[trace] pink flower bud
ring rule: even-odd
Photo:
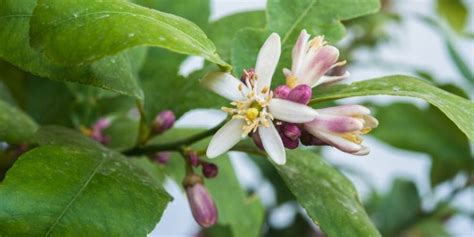
[[[280,134],[280,136],[282,140],[284,146],[289,149],[293,149],[297,148],[299,144],[299,140],[297,139],[298,140],[293,140],[289,138],[283,134]]]
[[[104,131],[100,130],[93,129],[91,132],[90,137],[100,143],[105,145],[109,143],[111,140],[110,136],[103,134],[103,132]]]
[[[288,86],[284,85],[280,85],[274,90],[274,94],[276,98],[287,99],[288,96],[291,90]]]
[[[165,111],[160,112],[156,117],[153,123],[152,128],[153,132],[156,134],[160,134],[171,128],[173,126],[176,119],[174,114],[173,112],[169,110],[165,110]]]
[[[301,84],[292,89],[289,93],[287,99],[297,103],[304,104],[308,104],[308,103],[311,99],[312,95],[312,91],[310,86],[303,84]]]
[[[100,118],[100,119],[96,121],[92,128],[94,130],[101,131],[107,128],[111,125],[111,120],[108,118]]]
[[[218,166],[212,163],[204,163],[202,166],[202,171],[203,175],[207,178],[213,178],[217,176],[218,172]]]
[[[299,127],[295,124],[291,123],[283,123],[281,127],[281,130],[283,134],[287,137],[292,140],[298,140],[301,135],[301,131]]]
[[[218,213],[214,202],[210,194],[206,188],[200,183],[193,184],[195,185],[186,187],[186,191],[191,210],[194,218],[199,225],[206,228],[213,226],[217,221]]]
[[[195,151],[189,151],[187,154],[187,158],[190,164],[195,167],[199,166],[200,162],[200,161],[199,157]]]
[[[169,161],[171,157],[171,154],[168,152],[159,152],[155,154],[152,159],[156,162],[160,164],[167,164]]]

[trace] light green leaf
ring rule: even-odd
[[[469,171],[472,167],[469,142],[467,138],[461,131],[457,129],[455,124],[451,121],[440,111],[436,108],[432,106],[426,109],[421,109],[412,104],[404,103],[397,103],[386,106],[371,107],[375,117],[377,118],[382,126],[370,133],[385,142],[398,148],[427,153],[431,156],[432,160],[431,175],[431,183],[433,186],[450,178],[457,174],[458,171],[463,170]]]
[[[353,83],[349,85],[342,85],[342,84],[330,86],[326,88],[318,88],[313,94],[315,98],[311,102],[311,104],[323,101],[350,97],[376,95],[382,95],[405,96],[419,98],[427,101],[442,111],[449,119],[453,121],[460,130],[464,132],[471,141],[474,141],[474,124],[472,121],[474,117],[474,103],[438,88],[428,83],[413,77],[400,75],[395,75]]]
[[[101,1],[87,0],[65,0],[60,2],[53,0],[39,0],[31,20],[31,44],[48,57],[59,63],[67,65],[79,65],[92,62],[109,55],[113,55],[125,49],[141,45],[162,47],[180,53],[201,56],[223,67],[230,68],[215,52],[215,46],[195,24],[177,16],[161,12],[120,0]]]
[[[462,0],[436,0],[436,9],[439,15],[445,19],[452,29],[453,29],[457,32],[462,33],[466,25],[468,18],[468,11]]]
[[[67,67],[58,65],[51,62],[41,54],[30,47],[29,42],[30,21],[31,15],[36,4],[36,0],[5,0],[0,2],[0,37],[0,57],[26,71],[38,76],[45,77],[54,80],[75,82],[94,86],[139,98],[143,98],[143,93],[139,87],[133,74],[127,54],[120,54],[104,58],[90,65],[84,65],[77,67]],[[76,46],[71,46],[71,48],[65,49],[64,53],[68,53]],[[74,39],[70,42],[76,43],[78,39]]]
[[[36,130],[38,126],[30,117],[12,105],[7,103],[0,100],[0,141],[4,141],[10,143],[14,143],[18,144],[26,142],[29,140]]]
[[[103,147],[96,143],[70,131],[61,131],[57,129],[50,134],[47,130],[40,131],[44,144],[48,144],[32,150],[23,155],[19,159],[9,171],[4,181],[0,186],[0,235],[5,236],[144,236],[153,229],[170,199],[159,183],[157,183],[142,170],[131,163],[124,157]],[[48,138],[56,139],[56,141],[48,141]],[[56,135],[62,137],[57,139]]]
[[[381,236],[370,220],[365,211],[358,198],[357,192],[351,182],[343,175],[325,161],[319,156],[309,151],[301,150],[286,151],[288,159],[286,165],[275,165],[278,171],[283,178],[289,188],[296,197],[299,204],[305,208],[309,215],[321,228],[328,236],[362,236],[366,237],[377,236]]]
[[[340,20],[346,20],[365,15],[377,12],[380,7],[380,0],[302,0],[298,1],[288,0],[268,0],[267,7],[268,29],[272,32],[278,32],[282,37],[282,45],[293,44],[302,29],[307,29],[310,34],[317,35],[325,35],[326,39],[332,42],[338,41],[345,34],[345,30]]]

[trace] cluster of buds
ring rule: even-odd
[[[101,118],[95,122],[92,126],[91,128],[87,128],[81,127],[81,132],[85,135],[95,140],[100,143],[105,145],[109,143],[110,143],[111,139],[109,135],[104,134],[104,130],[111,126],[111,119],[109,118]]]
[[[199,176],[191,172],[187,174],[187,175],[183,181],[183,185],[186,191],[187,196],[193,216],[197,223],[202,227],[207,228],[213,226],[217,221],[218,215],[216,206],[213,199],[211,195],[203,183],[203,179]]]
[[[186,153],[186,158],[188,163],[193,167],[197,167],[201,166],[202,172],[203,175],[207,178],[213,178],[217,176],[218,172],[218,166],[212,163],[201,160],[197,153],[191,150]]]
[[[173,112],[169,110],[165,110],[165,111],[160,112],[155,118],[152,125],[152,133],[156,135],[161,134],[173,127],[173,126],[175,122],[176,118]]]

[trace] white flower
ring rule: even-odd
[[[243,138],[252,132],[258,132],[265,150],[274,162],[281,165],[286,163],[286,159],[285,149],[279,134],[273,123],[274,118],[284,122],[298,123],[303,123],[312,121],[318,114],[315,110],[307,106],[283,99],[273,98],[273,93],[270,89],[271,81],[279,59],[281,51],[280,37],[276,33],[272,33],[261,48],[257,58],[254,77],[247,80],[245,84],[230,74],[223,72],[213,72],[206,75],[202,80],[202,84],[209,89],[231,101],[232,108],[221,108],[232,116],[230,120],[213,136],[207,150],[207,156],[212,159],[228,151]]]
[[[291,70],[285,68],[283,71],[286,77],[288,86],[293,89],[296,85],[304,84],[313,87],[326,83],[333,82],[347,78],[350,74],[346,71],[342,76],[325,76],[327,72],[335,67],[343,65],[347,62],[337,62],[339,55],[339,50],[336,48],[327,44],[324,40],[324,36],[318,36],[309,41],[310,35],[303,29],[292,51],[292,66]]]

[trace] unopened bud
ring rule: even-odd
[[[111,124],[111,120],[108,118],[102,118],[98,120],[92,125],[92,127],[89,131],[89,135],[91,138],[104,145],[109,143],[111,139],[109,136],[104,134],[104,130],[108,128]]]
[[[218,172],[218,166],[212,163],[204,163],[202,166],[202,171],[203,175],[207,178],[213,178],[217,176]]]
[[[288,96],[291,90],[287,85],[279,85],[274,91],[274,96],[277,98],[283,99],[287,99]]]
[[[308,104],[311,99],[312,96],[312,92],[311,87],[307,86],[309,85],[301,84],[292,89],[289,93],[287,99],[297,103],[304,104]]]
[[[95,130],[101,131],[107,128],[111,125],[111,120],[108,118],[100,118],[100,119],[96,121],[97,122],[93,125],[92,129]]]
[[[283,144],[285,147],[286,148],[291,149],[295,149],[297,148],[299,144],[299,140],[297,139],[298,140],[293,140],[289,138],[283,134],[280,134],[280,136],[282,140]]]
[[[152,126],[152,129],[155,134],[160,134],[171,128],[174,124],[176,118],[173,112],[169,110],[166,110],[161,112],[156,116]]]
[[[190,164],[195,167],[200,165],[200,159],[198,155],[195,151],[189,151],[187,154],[187,158]]]
[[[158,163],[161,164],[167,164],[169,161],[171,157],[171,153],[167,152],[157,152],[159,153],[155,153],[154,157],[153,155],[153,160]]]
[[[203,184],[199,183],[194,184],[194,185],[186,187],[186,191],[191,210],[194,218],[199,225],[206,228],[213,226],[217,221],[218,213],[213,199],[208,191]]]
[[[284,123],[283,125],[282,123],[281,129],[282,133],[287,137],[292,140],[298,140],[301,135],[301,131],[299,127],[295,124],[291,123]]]

